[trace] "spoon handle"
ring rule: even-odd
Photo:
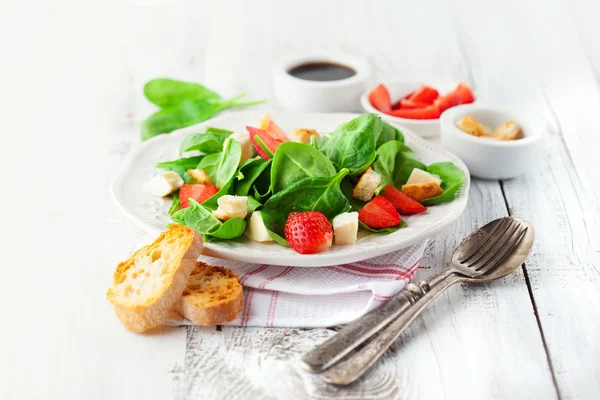
[[[422,298],[409,308],[368,344],[360,350],[341,362],[320,375],[322,380],[328,383],[343,385],[352,383],[365,373],[394,342],[409,324],[436,298],[444,291],[455,283],[459,282],[464,278],[455,274],[450,274],[433,286]]]
[[[382,306],[369,312],[362,317],[347,325],[335,335],[305,355],[301,360],[302,367],[311,372],[320,372],[331,366],[403,313],[409,309],[430,290],[452,274],[452,270],[446,270],[431,277],[417,285],[409,283],[402,292],[395,296]]]

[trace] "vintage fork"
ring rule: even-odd
[[[518,220],[510,217],[506,217],[495,220],[473,233],[458,246],[446,270],[429,278],[417,285],[410,283],[406,286],[405,290],[382,306],[368,313],[345,327],[337,334],[305,355],[301,361],[301,365],[310,372],[321,372],[333,365],[392,321],[407,311],[417,302],[433,289],[453,275],[458,274],[469,277],[476,277],[484,274],[492,269],[517,246],[528,228]]]

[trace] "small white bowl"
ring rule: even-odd
[[[298,111],[315,112],[331,112],[356,111],[360,109],[359,97],[361,93],[365,90],[367,81],[371,74],[371,67],[366,60],[346,54],[335,53],[331,54],[315,54],[289,57],[276,62],[272,69],[273,82],[276,96],[282,106],[286,108]],[[297,66],[312,62],[326,62],[344,65],[353,69],[357,73],[349,78],[333,81],[314,81],[297,78],[289,74],[289,70]]]
[[[440,118],[441,128],[441,143],[443,147],[459,156],[466,164],[472,176],[485,179],[510,179],[534,171],[539,164],[538,159],[541,145],[542,131],[538,129],[534,129],[525,116],[517,112],[500,108],[471,104],[453,107],[445,111]],[[511,141],[504,141],[479,138],[466,133],[457,127],[456,123],[461,119],[470,116],[493,129],[505,122],[513,120],[520,126],[523,133],[523,138]]]
[[[460,82],[451,80],[435,78],[429,79],[398,80],[379,82],[386,86],[390,94],[392,104],[402,98],[418,89],[420,86],[425,85],[432,87],[439,91],[441,97],[454,90]],[[402,125],[424,137],[434,137],[440,135],[440,130],[439,119],[420,120],[401,118],[386,114],[379,111],[372,106],[369,100],[369,95],[376,86],[374,86],[361,95],[361,105],[367,112],[379,114],[385,120],[397,124]]]

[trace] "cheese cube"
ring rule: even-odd
[[[260,211],[254,211],[251,216],[249,220],[245,235],[251,239],[258,242],[266,242],[273,241],[268,232],[264,224],[261,213]]]
[[[212,214],[217,218],[224,221],[234,218],[239,218],[244,219],[247,214],[247,205],[248,197],[246,196],[224,195],[217,199],[218,206],[217,210],[213,211]]]
[[[242,152],[241,158],[240,160],[240,164],[253,157],[253,147],[248,133],[233,133],[228,137],[239,142],[241,146]]]
[[[184,183],[184,182],[180,175],[173,171],[167,171],[153,177],[145,186],[145,191],[156,196],[163,197],[168,195],[172,193],[181,187]]]
[[[417,168],[414,168],[406,183],[407,185],[414,184],[436,183],[441,186],[442,179],[438,176]]]
[[[337,216],[333,219],[334,239],[336,245],[346,245],[353,244],[356,242],[359,223],[358,216],[358,212],[351,212],[347,213],[343,213]]]

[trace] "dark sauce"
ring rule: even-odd
[[[309,62],[293,67],[287,71],[291,75],[300,79],[312,81],[334,81],[346,79],[356,75],[356,71],[350,67],[340,64],[328,62]]]

